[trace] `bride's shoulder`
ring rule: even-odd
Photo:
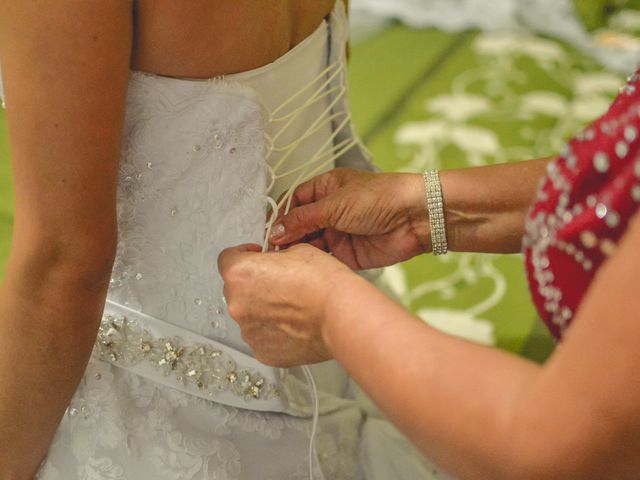
[[[14,2],[10,0],[0,0],[0,56],[2,63],[0,86],[0,97],[4,98],[5,93],[9,90],[11,96],[15,96],[14,90],[24,91],[29,89],[31,84],[42,83],[46,84],[55,83],[47,80],[72,74],[83,75],[97,75],[101,62],[113,67],[127,63],[131,53],[131,43],[133,20],[132,4],[128,2],[117,2],[60,0],[55,2]],[[30,97],[37,92],[29,92]],[[83,93],[90,96],[92,92]]]
[[[0,0],[0,54],[10,136],[16,206],[16,225],[29,222],[30,241],[20,242],[21,248],[48,248],[64,243],[87,232],[87,219],[91,218],[103,225],[87,233],[96,244],[86,244],[88,255],[94,258],[98,231],[111,242],[113,235],[113,216],[118,156],[121,144],[131,49],[132,23],[131,3],[124,2],[106,2],[99,0],[58,0],[54,2],[14,2],[10,0]],[[43,238],[53,240],[43,247]],[[108,258],[110,252],[103,252],[102,259]]]

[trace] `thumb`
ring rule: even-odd
[[[218,269],[222,277],[224,278],[229,269],[242,258],[249,254],[262,252],[262,246],[255,244],[242,244],[234,247],[230,247],[222,251],[218,257]]]
[[[270,237],[270,242],[275,245],[283,245],[291,243],[301,239],[307,235],[311,234],[328,226],[328,219],[325,213],[326,202],[323,200],[292,209],[288,214],[281,218],[274,224]]]

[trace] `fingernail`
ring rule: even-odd
[[[282,237],[285,233],[285,228],[283,224],[277,224],[273,226],[270,235],[270,239],[274,239]]]

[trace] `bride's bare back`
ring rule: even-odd
[[[177,2],[173,0],[138,0],[134,6],[134,22],[132,68],[169,76],[204,78],[250,70],[272,62],[313,32],[331,10],[336,0],[192,0]]]

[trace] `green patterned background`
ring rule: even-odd
[[[624,81],[623,75],[607,71],[588,56],[559,41],[530,33],[497,32],[489,33],[471,31],[453,34],[432,29],[412,30],[396,24],[354,46],[350,72],[351,98],[355,122],[380,167],[388,171],[423,171],[429,168],[453,168],[515,161],[554,155],[566,140],[604,112]],[[452,254],[442,257],[424,256],[388,270],[385,275],[404,305],[427,321],[448,331],[542,361],[552,352],[554,345],[531,304],[521,255]],[[626,11],[621,15],[601,15],[597,20],[622,33],[632,34],[640,24],[638,12]],[[629,65],[630,74],[636,65]]]
[[[621,75],[608,72],[589,57],[558,41],[531,34],[466,32],[451,34],[432,29],[414,30],[394,24],[353,47],[350,70],[351,98],[356,126],[371,150],[379,166],[388,171],[422,171],[428,168],[452,168],[514,161],[551,155],[558,151],[564,141],[604,111],[624,80]],[[451,254],[441,258],[426,256],[386,270],[385,277],[405,306],[429,322],[458,334],[541,361],[553,350],[553,343],[538,320],[530,301],[520,255],[498,256],[475,254]],[[0,112],[0,277],[6,266],[14,208],[4,115]],[[635,12],[628,12],[627,17],[609,16],[610,9],[602,10],[604,2],[591,1],[601,10],[579,8],[589,27],[594,28],[608,21],[617,29],[640,30],[640,20]]]

